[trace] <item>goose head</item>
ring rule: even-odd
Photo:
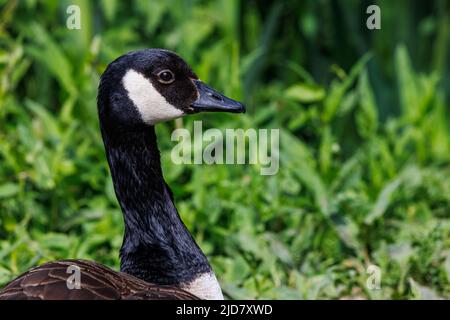
[[[221,93],[213,89],[201,81],[185,61],[173,52],[161,49],[145,49],[132,52],[120,57],[110,64],[102,76],[99,88],[99,104],[100,118],[115,127],[133,127],[140,124],[147,125],[152,125],[187,115],[202,112],[228,112],[237,113],[246,112],[243,104],[227,97]]]

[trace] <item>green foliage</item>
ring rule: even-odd
[[[414,7],[405,1],[378,1],[382,9],[382,31],[365,31],[365,1],[273,1],[271,5],[252,1],[135,1],[130,4],[117,1],[75,1],[82,11],[82,30],[68,30],[65,25],[67,1],[0,1],[0,286],[32,266],[49,260],[68,258],[93,259],[117,269],[123,230],[122,217],[113,190],[97,122],[96,93],[99,76],[109,62],[125,52],[142,47],[165,47],[176,51],[188,61],[202,79],[235,98],[243,98],[248,107],[247,115],[201,115],[157,126],[165,176],[174,191],[176,203],[184,221],[210,259],[228,298],[308,299],[323,298],[450,298],[450,182],[448,1],[418,2]],[[280,170],[276,176],[261,176],[257,165],[175,165],[170,161],[171,131],[177,125],[192,130],[193,120],[203,119],[205,128],[280,128]],[[368,290],[366,268],[373,263],[382,269],[381,290]]]

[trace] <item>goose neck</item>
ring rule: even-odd
[[[190,283],[201,275],[211,273],[211,269],[206,257],[196,243],[182,221],[174,205],[172,193],[163,178],[155,131],[153,126],[147,126],[136,130],[117,133],[102,127],[102,131],[107,157],[111,171],[115,192],[124,215],[125,229],[124,241],[121,250],[121,271],[128,273],[152,283],[173,285]]]

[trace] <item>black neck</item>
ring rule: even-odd
[[[154,126],[143,126],[137,129],[120,132],[102,126],[102,134],[116,194],[124,215],[125,227],[125,233],[120,255],[121,259],[121,271],[125,272],[149,282],[160,284],[177,284],[190,281],[200,274],[211,270],[206,258],[192,237],[182,221],[174,205],[171,190],[165,182],[162,173]]]

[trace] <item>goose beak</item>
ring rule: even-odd
[[[245,113],[245,106],[239,102],[229,98],[217,91],[208,86],[204,83],[199,80],[193,80],[195,84],[199,94],[197,100],[192,103],[191,106],[194,110],[194,112],[222,112],[241,113]]]

